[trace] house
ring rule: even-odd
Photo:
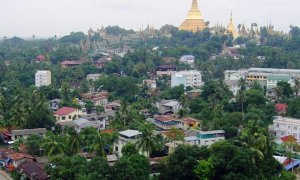
[[[119,132],[119,135],[116,141],[114,142],[113,147],[114,153],[119,157],[123,156],[122,155],[122,151],[121,153],[123,147],[128,143],[135,143],[140,139],[142,134],[141,132],[136,130],[131,130],[130,129],[123,131]]]
[[[33,135],[37,135],[44,136],[46,134],[47,130],[46,128],[39,128],[35,129],[26,129],[16,130],[12,130],[11,137],[12,140],[14,141],[20,138],[27,139],[28,136]]]
[[[35,158],[29,155],[21,153],[13,153],[15,154],[11,154],[7,156],[6,164],[8,165],[11,164],[16,168],[18,168],[20,164],[21,165],[24,161],[34,161],[35,159]]]
[[[175,150],[179,145],[186,144],[182,141],[171,141],[173,142],[169,142],[165,144],[165,145],[167,149],[167,153],[170,154],[175,151]]]
[[[61,101],[60,99],[54,99],[50,101],[49,100],[50,108],[52,111],[57,111],[59,109],[59,105]]]
[[[104,121],[106,124],[106,126],[109,126],[111,121],[114,119],[116,112],[115,110],[107,110],[107,111],[100,113],[93,113],[80,116],[90,121],[95,121],[99,120],[100,121]]]
[[[199,122],[198,120],[191,118],[187,117],[182,119],[181,118],[180,123],[181,129],[186,130],[193,128],[198,128],[200,123]]]
[[[74,120],[79,117],[79,116],[83,114],[82,113],[79,109],[75,108],[68,107],[64,107],[59,109],[54,113],[54,116],[58,123],[65,122],[73,121]]]
[[[88,74],[86,78],[87,78],[87,80],[95,81],[98,80],[101,75],[102,74]]]
[[[203,146],[210,146],[216,142],[225,139],[225,131],[221,130],[208,131],[190,130],[189,130],[185,132],[185,136],[184,141],[192,145]]]
[[[197,136],[199,139],[199,145],[202,146],[210,146],[216,142],[221,140],[225,140],[225,131],[223,130],[215,130],[213,131],[200,131],[198,135]]]
[[[156,127],[160,130],[164,131],[169,130],[173,128],[180,128],[180,124],[179,120],[178,120],[172,116],[168,115],[160,115],[162,116],[158,116],[154,118],[154,123]]]
[[[190,65],[194,65],[195,60],[195,56],[191,55],[185,55],[181,56],[181,58],[179,60],[179,62]]]
[[[156,102],[156,106],[161,114],[171,113],[175,114],[179,112],[179,111],[182,107],[180,103],[176,100],[161,100],[160,102]]]
[[[82,62],[71,60],[66,60],[62,62],[60,63],[62,64],[60,64],[62,68],[72,68],[77,67],[82,64]]]
[[[156,81],[155,80],[147,79],[143,81],[144,84],[149,88],[151,89],[149,90],[155,90],[157,87]]]
[[[95,107],[96,106],[103,106],[105,108],[108,103],[108,99],[109,93],[106,91],[103,91],[99,92],[92,92],[88,93],[80,94],[80,97],[85,100],[89,100],[93,101]]]
[[[96,128],[97,130],[101,130],[105,129],[106,125],[105,120],[90,120],[80,117],[82,118],[79,118],[73,121],[74,125],[74,127],[77,133],[79,133],[84,129],[90,127]]]
[[[114,164],[118,159],[118,157],[114,154],[110,155],[108,155],[106,156],[108,164],[111,166],[115,165]]]
[[[194,99],[200,96],[201,95],[201,91],[203,90],[200,89],[195,89],[191,90],[187,92],[186,93],[187,97],[190,99]]]
[[[271,127],[271,131],[274,133],[275,137],[279,139],[280,138],[291,135],[295,137],[297,139],[297,143],[299,143],[300,135],[300,119],[292,118],[289,117],[275,116],[273,122],[273,126]]]
[[[279,103],[274,105],[276,106],[275,107],[277,114],[281,115],[282,114],[286,114],[288,106],[287,104]]]
[[[293,159],[288,157],[280,156],[273,156],[283,167],[284,169],[288,171],[293,169],[294,168],[299,167],[300,163],[300,160],[298,159]]]
[[[159,66],[156,70],[157,74],[157,76],[161,76],[165,75],[170,76],[176,73],[176,67],[172,65],[163,65]]]
[[[20,173],[28,179],[31,180],[45,180],[50,179],[50,176],[48,175],[47,174],[42,166],[35,162],[28,160],[26,160],[20,164],[17,169]]]
[[[106,109],[113,110],[118,110],[121,106],[121,105],[120,101],[111,101],[113,102],[109,102],[106,106]]]

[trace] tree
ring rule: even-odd
[[[290,99],[288,102],[288,106],[287,115],[292,117],[295,118],[300,118],[300,98],[298,97],[296,98]]]
[[[41,147],[42,137],[38,135],[31,135],[29,136],[28,136],[25,142],[26,149],[28,154],[33,155],[31,156],[41,155]]]
[[[64,154],[65,146],[65,145],[61,136],[55,135],[51,133],[50,133],[48,134],[47,134],[42,145],[42,149],[43,148],[46,155],[48,156],[52,156],[60,154]]]
[[[109,134],[103,133],[102,133],[98,131],[96,134],[96,135],[93,140],[93,142],[90,146],[90,151],[93,152],[93,151],[96,152],[97,155],[102,157],[105,158],[106,158],[105,147],[108,146],[109,142]]]
[[[77,133],[74,128],[68,128],[66,138],[67,143],[65,144],[67,144],[67,148],[71,155],[72,154],[74,155],[80,152],[81,150],[81,146],[82,142],[80,134]]]
[[[121,180],[141,179],[145,179],[146,180],[150,178],[150,163],[148,159],[144,156],[142,155],[136,154],[128,157],[127,156],[123,156],[115,163],[113,168],[112,179]]]
[[[120,151],[122,151],[122,155],[125,156],[130,156],[136,154],[140,153],[139,152],[136,146],[137,145],[132,143],[128,143],[124,146],[123,146],[122,150]]]
[[[139,148],[143,151],[141,152],[146,152],[146,156],[149,158],[151,153],[154,148],[155,150],[155,146],[157,146],[157,139],[154,133],[154,125],[149,123],[144,123],[144,124],[140,130],[142,134],[140,139],[137,143],[138,148]]]
[[[280,99],[284,102],[286,102],[288,98],[290,98],[293,93],[293,91],[290,84],[286,82],[282,81],[280,82],[278,82],[277,85],[277,91],[281,92],[279,93],[278,94],[278,99]]]
[[[195,173],[198,178],[202,180],[208,180],[212,179],[212,178],[214,175],[214,168],[212,163],[208,161],[204,160],[200,160],[196,166],[194,170]]]
[[[179,145],[175,150],[169,157],[168,161],[166,162],[165,167],[161,172],[160,176],[158,177],[161,179],[173,179],[177,180],[186,179],[192,180],[197,179],[196,175],[194,172],[194,168],[198,163],[199,160],[204,160],[208,158],[209,156],[209,151],[207,147],[203,147],[184,145]]]

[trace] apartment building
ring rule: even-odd
[[[36,72],[35,77],[35,83],[36,87],[46,86],[51,85],[51,71],[47,70],[40,70]]]

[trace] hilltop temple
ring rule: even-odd
[[[230,21],[227,28],[227,32],[228,34],[232,34],[234,39],[238,37],[239,35],[240,34],[236,31],[233,21],[232,14],[231,12]]]
[[[181,25],[179,28],[179,30],[183,30],[195,32],[201,31],[206,28],[206,24],[202,16],[200,9],[199,9],[197,0],[193,0],[191,9],[190,10],[188,16],[185,20]]]

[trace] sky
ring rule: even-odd
[[[17,36],[25,38],[34,35],[38,38],[52,37],[56,35],[59,37],[73,32],[82,31],[86,33],[90,27],[94,29],[100,28],[101,26],[116,25],[129,29],[139,30],[140,28],[144,28],[149,24],[157,29],[166,24],[178,26],[182,23],[188,12],[191,5],[192,0],[0,0],[0,38]],[[199,6],[202,12],[205,21],[210,21],[211,26],[217,23],[226,26],[229,20],[231,11],[233,15],[235,26],[243,22],[249,26],[254,22],[259,25],[263,26],[271,22],[275,27],[276,30],[282,30],[288,33],[290,25],[300,26],[300,0],[199,0]]]

